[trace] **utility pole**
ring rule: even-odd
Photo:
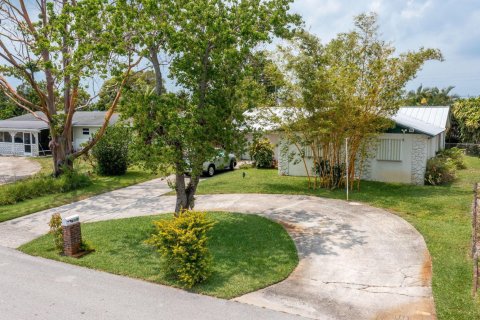
[[[348,145],[348,138],[346,138],[345,141],[345,151],[346,169],[346,193],[347,201],[349,201],[349,168]]]

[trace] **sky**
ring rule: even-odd
[[[437,48],[441,50],[446,61],[441,62],[435,61],[427,62],[416,78],[407,85],[408,90],[415,89],[419,86],[445,88],[449,86],[455,86],[453,92],[463,97],[480,96],[480,0],[325,0],[295,0],[292,6],[292,12],[299,13],[304,19],[307,30],[316,35],[324,42],[328,42],[339,33],[346,32],[353,30],[353,19],[356,15],[367,12],[374,12],[378,14],[381,35],[382,39],[391,42],[397,49],[399,53],[419,49],[420,47]],[[167,86],[174,91],[176,86],[167,78]],[[101,82],[95,81],[97,90],[101,86]]]
[[[446,61],[441,62],[433,61],[427,62],[416,78],[407,85],[408,90],[415,89],[419,86],[444,88],[450,86],[455,86],[453,92],[463,97],[480,95],[480,0],[325,0],[296,0],[292,7],[292,11],[301,14],[305,22],[305,26],[310,32],[319,36],[322,42],[327,42],[340,33],[353,30],[353,17],[364,12],[375,12],[379,15],[380,32],[383,39],[392,43],[397,49],[399,53],[408,51],[417,50],[421,47],[440,49]]]

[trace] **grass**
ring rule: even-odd
[[[195,292],[222,298],[231,298],[260,289],[285,279],[298,264],[298,257],[294,243],[282,226],[265,218],[253,215],[214,212],[207,215],[217,223],[210,232],[209,248],[213,259],[213,274],[206,282],[191,289]],[[179,283],[165,275],[161,267],[160,259],[155,250],[143,243],[154,230],[152,222],[156,220],[170,218],[171,214],[152,217],[143,217],[82,224],[82,235],[97,251],[79,259],[60,256],[54,249],[52,235],[46,235],[18,248],[26,253],[104,271],[177,287],[180,287]]]
[[[36,212],[82,200],[92,196],[128,186],[146,181],[155,178],[156,176],[137,167],[131,167],[124,176],[113,177],[99,176],[95,174],[91,173],[91,166],[87,163],[78,159],[75,164],[76,170],[85,173],[89,173],[91,176],[92,184],[86,187],[65,193],[55,193],[16,203],[12,205],[5,205],[0,207],[0,222],[6,221]],[[43,158],[31,158],[35,161],[39,162],[42,167],[39,174],[43,174],[47,175],[52,173],[52,162],[51,157],[45,157]],[[3,186],[0,186],[0,194],[2,191]]]
[[[459,171],[455,182],[447,186],[417,186],[372,182],[362,182],[360,191],[351,192],[352,200],[366,203],[386,209],[400,216],[412,224],[424,237],[432,257],[433,265],[433,276],[432,287],[439,319],[480,319],[480,302],[471,297],[473,265],[472,260],[469,256],[471,236],[471,206],[473,198],[473,184],[480,181],[480,159],[466,156],[467,169]],[[345,199],[344,190],[308,190],[306,178],[298,177],[280,177],[276,170],[265,170],[249,169],[225,173],[203,181],[198,188],[198,194],[251,193],[282,194],[301,194],[340,199]],[[242,177],[244,171],[246,176]]]

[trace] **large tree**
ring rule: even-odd
[[[44,112],[46,119],[40,118],[48,123],[51,139],[49,144],[52,152],[55,176],[61,174],[64,166],[71,167],[74,159],[89,150],[103,134],[120,98],[122,88],[131,70],[138,62],[131,51],[135,37],[129,35],[126,28],[128,24],[123,13],[117,10],[115,2],[99,0],[53,0],[23,1],[4,0],[0,2],[0,87],[9,99],[19,108],[31,113],[40,119],[37,112]],[[81,93],[92,79],[99,76],[104,77],[112,74],[121,78],[114,100],[108,109],[104,124],[95,138],[82,150],[74,152],[72,144],[72,120],[75,112],[81,105]],[[11,84],[11,77],[20,79],[33,89],[35,99],[30,99],[21,95]]]
[[[239,134],[245,108],[245,88],[252,73],[251,59],[259,45],[269,42],[275,36],[285,37],[290,34],[290,26],[299,22],[299,18],[288,13],[291,0],[212,0],[160,2],[151,10],[151,1],[138,1],[150,11],[140,10],[137,16],[141,18],[140,27],[145,28],[143,53],[151,63],[157,79],[155,89],[138,97],[128,113],[133,119],[139,142],[139,154],[146,165],[154,168],[172,166],[175,173],[175,188],[177,197],[176,212],[193,207],[195,195],[204,160],[214,156],[216,146],[232,150],[239,141]],[[169,73],[179,88],[179,93],[167,93],[163,86],[160,62],[156,58],[162,49],[170,59]],[[189,179],[184,175],[187,171],[191,172]],[[151,12],[158,12],[154,17]]]
[[[455,128],[454,134],[449,134],[458,141],[466,143],[471,143],[480,144],[480,97],[474,97],[470,98],[457,100],[454,104],[452,109],[455,123],[456,123]]]
[[[289,142],[297,146],[297,155],[304,163],[307,174],[315,176],[315,187],[319,178],[321,186],[332,188],[342,185],[344,176],[348,176],[352,182],[357,173],[356,166],[362,167],[362,159],[369,153],[370,139],[393,124],[387,119],[397,111],[401,103],[402,94],[405,84],[413,78],[426,61],[433,59],[443,59],[439,50],[421,48],[420,51],[397,54],[392,45],[380,39],[378,33],[377,16],[373,14],[363,14],[355,18],[355,31],[340,34],[326,45],[322,45],[319,39],[313,35],[306,33],[299,34],[290,46],[281,48],[278,63],[288,81],[284,89],[286,97],[284,104],[287,116],[282,117],[283,127]],[[349,161],[345,161],[345,138],[349,139]],[[307,154],[313,158],[314,168],[308,168],[305,160]],[[347,164],[348,172],[344,171]]]

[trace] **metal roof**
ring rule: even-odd
[[[48,126],[46,122],[40,120],[31,114],[30,113],[5,120],[0,120],[0,129],[7,129],[14,130],[12,129],[25,130],[39,130],[48,129]],[[76,111],[73,117],[72,124],[74,127],[89,126],[98,127],[103,125],[106,113],[106,111]],[[110,124],[113,124],[117,122],[119,118],[119,114],[114,113],[110,120]],[[36,112],[36,116],[46,120],[46,116],[41,112]]]
[[[450,112],[450,107],[446,106],[422,106],[420,107],[401,107],[397,113],[392,118],[393,121],[402,126],[414,129],[423,133],[433,136],[437,135],[443,132],[447,129]]]
[[[407,128],[411,128],[418,132],[433,136],[440,134],[446,130],[449,122],[450,107],[446,106],[430,106],[408,107],[401,107],[398,111],[391,119],[399,125]],[[262,109],[255,109],[245,113],[247,120],[248,126],[256,130],[269,131],[273,131],[279,129],[279,123],[290,123],[297,118],[292,112],[288,112],[286,108],[277,107]],[[272,121],[272,116],[276,118],[276,121]]]

